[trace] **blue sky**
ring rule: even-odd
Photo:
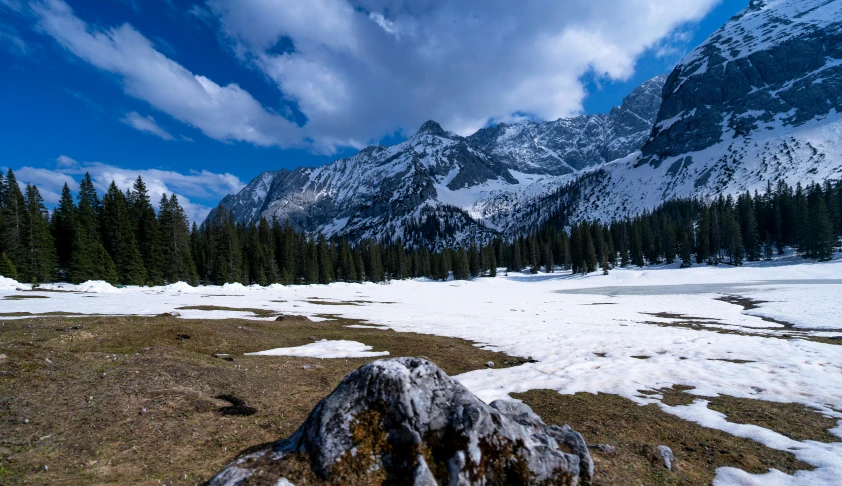
[[[201,220],[208,209],[262,171],[327,163],[373,143],[395,143],[411,133],[427,119],[437,119],[445,128],[465,135],[487,124],[527,117],[539,119],[607,111],[642,81],[668,71],[690,50],[746,5],[748,0],[611,0],[549,3],[492,1],[312,0],[105,0],[0,0],[0,167],[12,167],[22,181],[38,183],[48,203],[54,202],[64,181],[74,188],[80,175],[89,170],[102,190],[114,178],[122,187],[142,173],[156,197],[163,192],[178,192],[192,218]]]

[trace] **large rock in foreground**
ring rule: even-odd
[[[292,436],[235,460],[210,481],[211,486],[258,484],[277,485],[322,483],[350,485],[357,484],[471,485],[513,484],[518,485],[574,485],[587,483],[593,474],[593,464],[582,436],[568,427],[548,426],[524,404],[498,400],[488,406],[429,361],[415,358],[397,358],[372,362],[349,374],[332,393],[317,405],[303,424]]]

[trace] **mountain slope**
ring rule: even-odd
[[[625,156],[641,148],[648,138],[653,127],[661,100],[661,92],[668,76],[662,75],[647,81],[627,96],[619,107],[614,107],[609,113],[574,117],[539,123],[532,121],[524,121],[513,124],[502,124],[482,129],[467,138],[475,145],[497,156],[511,169],[529,173],[562,175],[605,163]]]
[[[842,178],[842,10],[842,0],[777,0],[773,1],[754,1],[682,60],[666,81],[663,99],[652,134],[640,153],[605,165],[599,170],[605,174],[579,187],[580,202],[569,211],[574,218],[611,218],[651,208],[668,198],[694,196],[707,197],[722,193],[730,194],[764,189],[768,183],[784,180],[792,185]]]
[[[412,238],[404,230],[417,224],[433,213],[452,229],[449,236],[454,237],[464,232],[466,236],[479,237],[490,232],[456,207],[474,200],[480,192],[502,190],[520,183],[503,164],[494,157],[474,147],[464,138],[443,130],[437,123],[429,121],[414,135],[402,143],[389,147],[369,147],[355,155],[318,168],[307,168],[263,174],[236,195],[226,197],[221,203],[224,208],[233,211],[237,220],[251,220],[261,217],[291,222],[296,229],[322,232],[329,236],[341,232],[353,238]],[[271,175],[271,181],[267,188],[266,181]]]

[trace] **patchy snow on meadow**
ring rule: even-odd
[[[357,358],[387,356],[389,355],[389,351],[383,351],[377,352],[371,351],[372,347],[359,342],[346,340],[329,340],[324,339],[305,345],[296,347],[276,348],[264,351],[249,353],[245,353],[246,355],[267,356],[289,356],[323,358]]]
[[[45,290],[66,290],[40,293],[45,299],[0,300],[0,319],[14,319],[13,313],[48,314],[54,312],[151,315],[177,311],[184,318],[273,320],[248,310],[259,309],[326,320],[334,316],[363,320],[365,325],[472,340],[485,348],[538,360],[515,367],[472,371],[456,377],[483,400],[489,401],[532,389],[553,389],[565,394],[580,392],[619,394],[640,404],[654,403],[669,414],[790,452],[817,469],[789,475],[775,471],[759,476],[728,468],[719,469],[716,484],[837,484],[842,474],[842,423],[830,432],[840,437],[840,443],[798,442],[761,427],[736,424],[707,407],[706,397],[722,395],[802,404],[842,420],[842,346],[812,339],[842,339],[842,259],[817,264],[789,254],[770,262],[750,263],[740,268],[702,265],[683,270],[670,266],[612,270],[609,275],[570,276],[568,272],[532,275],[514,274],[464,281],[435,282],[424,280],[396,281],[388,285],[335,283],[330,285],[257,287],[251,286],[191,287],[181,283],[166,287],[113,289],[63,284],[41,286]],[[362,342],[330,352],[324,348],[337,344],[320,342],[285,350],[299,356],[350,356],[355,352],[370,352]],[[657,390],[675,385],[690,385],[698,399],[689,406],[663,405]],[[0,297],[22,294],[27,285],[5,282],[0,288]],[[36,288],[26,294],[39,295]]]

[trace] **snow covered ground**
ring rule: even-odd
[[[115,289],[101,283],[48,285],[41,288],[67,292],[26,292],[46,299],[0,300],[0,320],[12,313],[157,314],[176,311],[184,318],[227,318],[270,319],[242,309],[267,309],[283,313],[308,315],[319,321],[334,315],[365,320],[369,325],[473,340],[490,349],[533,358],[538,362],[509,368],[479,370],[460,375],[457,379],[486,401],[533,389],[555,389],[562,393],[593,392],[618,394],[642,404],[655,403],[670,414],[787,451],[817,468],[790,476],[776,471],[756,476],[731,468],[719,469],[716,484],[837,484],[842,474],[842,423],[831,432],[840,437],[840,443],[798,442],[761,427],[729,423],[726,417],[707,408],[704,398],[718,394],[804,404],[842,420],[842,346],[808,340],[813,336],[842,339],[842,259],[816,264],[791,255],[768,262],[749,264],[741,268],[700,266],[680,270],[673,267],[613,270],[607,277],[597,273],[582,277],[564,273],[502,276],[465,282],[398,281],[387,285],[363,284],[333,284],[328,286],[262,287],[234,285],[193,288],[181,283],[167,287]],[[668,406],[660,402],[661,396],[640,394],[639,390],[655,390],[677,384],[694,386],[699,399],[687,406]],[[27,286],[0,279],[0,296],[21,295]],[[306,345],[308,356],[324,356],[318,348],[329,343]],[[737,298],[764,301],[746,311]],[[178,309],[187,306],[214,306],[226,308],[214,310]],[[367,352],[363,342],[347,352]],[[330,356],[343,354],[332,348]]]

